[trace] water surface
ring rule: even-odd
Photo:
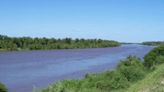
[[[10,92],[32,92],[33,87],[39,88],[48,86],[48,84],[50,84],[56,81],[66,79],[82,78],[86,73],[102,72],[110,69],[114,69],[120,60],[125,58],[130,55],[135,55],[141,58],[153,48],[154,47],[141,45],[131,44],[133,45],[123,45],[119,47],[109,48],[105,48],[83,49],[79,49],[57,50],[37,51],[33,51],[11,52],[0,52],[0,81],[4,83],[8,88]]]

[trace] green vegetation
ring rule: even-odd
[[[147,68],[152,69],[157,65],[162,64],[160,63],[164,63],[164,45],[160,46],[154,49],[147,54],[144,58],[145,61],[144,64]]]
[[[156,46],[164,45],[164,41],[150,41],[148,42],[144,42],[141,44],[145,45]]]
[[[93,39],[76,39],[74,40],[70,38],[59,39],[51,38],[47,39],[49,38],[38,38],[22,37],[17,38],[15,37],[10,37],[2,35],[0,35],[0,51],[5,51],[22,50],[40,50],[57,49],[64,49],[81,48],[90,48],[111,47],[119,46],[121,44],[115,41],[109,40]]]
[[[125,78],[126,76],[126,79],[130,82],[134,82],[143,78],[144,78],[145,71],[143,70],[145,70],[144,66],[142,62],[139,58],[130,56],[125,60],[121,61],[117,68],[117,72],[118,70]]]
[[[156,68],[156,70],[146,75],[146,77],[142,80],[131,86],[127,91],[128,92],[164,92],[164,64],[160,65]]]
[[[7,89],[4,84],[0,83],[0,92],[7,92]]]
[[[78,80],[66,80],[60,81],[52,85],[51,85],[47,88],[42,90],[41,92],[164,92],[164,61],[164,46],[161,46],[154,49],[147,54],[144,59],[146,60],[142,61],[138,58],[134,56],[130,56],[126,59],[121,61],[118,65],[115,71],[108,71],[103,73],[97,74],[87,74],[84,79]],[[152,71],[152,66],[154,67]]]

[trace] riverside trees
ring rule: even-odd
[[[49,38],[44,38],[46,37],[40,38],[23,37],[10,37],[2,35],[0,35],[0,50],[5,50],[9,51],[18,50],[40,50],[57,49],[64,49],[81,48],[95,48],[112,47],[119,46],[120,44],[120,43],[115,41],[109,40],[93,39],[80,39],[76,38],[78,39],[65,38],[61,39]]]

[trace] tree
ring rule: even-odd
[[[129,56],[128,58],[124,60],[118,65],[117,69],[122,75],[123,73],[123,77],[124,76],[129,80],[127,81],[133,82],[143,78],[145,73],[144,70],[144,66],[139,58],[138,58],[134,56]]]

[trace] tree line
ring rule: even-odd
[[[65,49],[82,48],[90,48],[111,47],[119,46],[120,44],[119,42],[111,40],[92,39],[80,39],[76,38],[76,39],[67,38],[59,39],[52,38],[48,38],[42,37],[44,38],[39,38],[35,37],[37,38],[25,37],[9,37],[4,35],[0,35],[0,50],[10,51],[17,50],[41,50],[58,49]]]
[[[157,46],[164,45],[164,41],[147,41],[149,42],[145,42],[141,43],[144,45],[155,46]]]

